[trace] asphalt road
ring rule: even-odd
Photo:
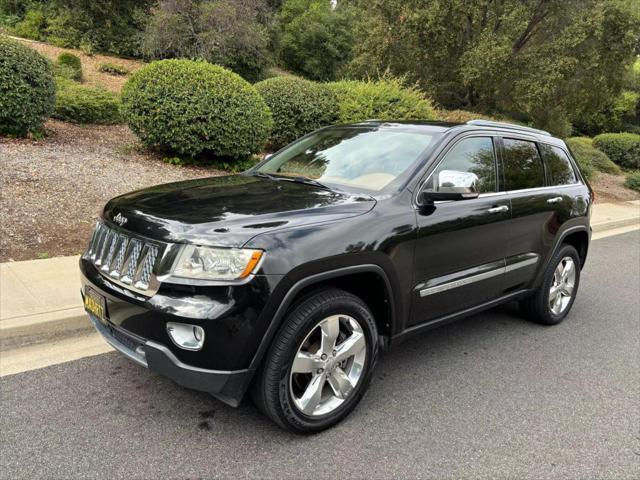
[[[235,410],[203,394],[186,390],[111,353],[0,379],[0,478],[153,478],[168,477],[387,478],[391,477],[480,478],[640,478],[640,231],[594,241],[573,313],[559,326],[547,328],[524,322],[511,307],[494,310],[439,329],[409,341],[381,358],[370,390],[357,409],[344,423],[329,431],[308,438],[284,432],[266,419],[248,401]]]

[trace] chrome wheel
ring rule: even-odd
[[[566,309],[570,302],[573,295],[576,277],[576,266],[574,261],[571,257],[567,256],[560,261],[555,270],[553,279],[549,294],[549,308],[554,315],[559,315]]]
[[[292,364],[290,378],[290,389],[294,404],[304,415],[317,416],[328,414],[340,406],[350,395],[361,379],[366,357],[366,337],[360,324],[352,317],[345,315],[333,315],[322,320],[314,327],[304,340],[298,350]]]

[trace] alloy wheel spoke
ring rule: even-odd
[[[571,297],[573,293],[574,286],[570,284],[566,283],[562,286],[561,293],[568,297]]]
[[[345,399],[350,394],[353,389],[353,385],[351,381],[343,369],[337,366],[327,380],[332,389],[334,393],[338,398]]]
[[[562,271],[562,280],[566,282],[571,274],[573,273],[574,267],[574,262],[571,260],[567,260],[567,261]]]
[[[321,325],[321,351],[323,354],[330,355],[335,347],[340,330],[340,322],[338,316],[332,316],[325,320]]]
[[[553,307],[552,309],[555,314],[557,314],[560,312],[562,303],[562,295],[558,294],[557,294],[554,301]]]
[[[353,332],[346,340],[336,347],[336,361],[340,362],[349,358],[355,355],[365,348],[366,342],[363,334],[359,332]]]
[[[556,284],[558,284],[562,282],[563,268],[563,266],[561,262],[557,267],[554,273],[554,280]]]
[[[304,393],[300,399],[300,406],[304,414],[312,415],[319,404],[321,400],[323,388],[326,382],[326,378],[324,374],[319,374],[312,378]]]
[[[292,367],[292,373],[312,373],[317,371],[317,369],[322,368],[324,364],[318,356],[310,353],[299,351],[294,360]]]

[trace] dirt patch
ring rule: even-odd
[[[94,224],[106,202],[114,196],[148,186],[180,180],[225,174],[217,170],[194,167],[180,167],[166,164],[157,156],[141,153],[137,139],[126,126],[79,126],[52,120],[45,124],[49,136],[42,140],[12,139],[0,138],[0,262],[78,254],[84,249]]]
[[[608,202],[612,203],[636,200],[640,199],[640,193],[624,187],[625,177],[624,175],[613,175],[599,172],[594,180],[593,179],[590,183],[596,194],[596,201],[599,203]]]
[[[98,67],[103,63],[110,63],[119,65],[133,72],[145,64],[143,62],[98,54],[87,56],[81,50],[56,47],[52,45],[37,41],[14,37],[10,37],[37,51],[44,56],[54,62],[60,54],[65,52],[72,53],[80,58],[82,64],[83,74],[83,83],[88,85],[104,87],[109,90],[119,92],[127,79],[127,76],[117,76],[111,75],[98,71]]]

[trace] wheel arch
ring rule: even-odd
[[[585,264],[589,246],[591,234],[591,228],[587,225],[580,225],[567,228],[557,235],[553,248],[549,252],[537,274],[534,285],[537,287],[541,282],[547,267],[554,255],[563,244],[569,244],[575,247],[580,257],[581,269]]]
[[[326,287],[340,288],[362,298],[372,310],[384,347],[393,333],[397,318],[396,305],[390,280],[386,272],[381,266],[374,264],[365,264],[338,268],[310,275],[294,283],[287,291],[274,314],[255,355],[251,363],[250,369],[258,369],[277,332],[290,308],[313,292]],[[378,287],[367,291],[367,287],[372,284],[357,283],[364,280],[371,281],[375,279],[379,282]],[[380,297],[381,292],[384,296]]]

